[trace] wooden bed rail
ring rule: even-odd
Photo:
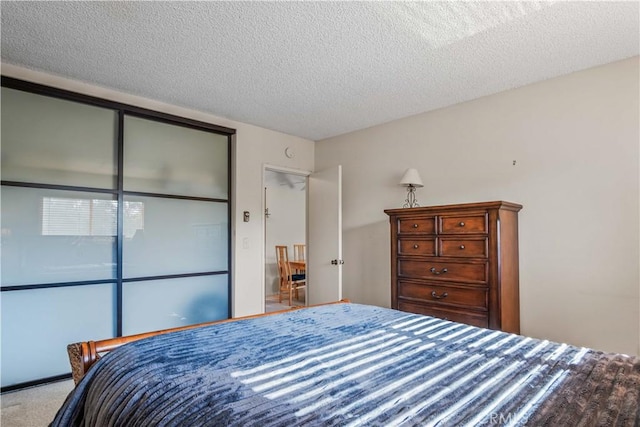
[[[138,334],[96,341],[89,341],[73,343],[67,346],[67,350],[72,370],[72,374],[75,384],[78,384],[85,374],[91,367],[103,354],[113,350],[122,345],[149,337],[206,326],[242,320],[257,318],[308,308],[326,305],[346,303],[351,302],[347,299],[343,299],[335,302],[310,306],[302,306],[289,309],[260,314],[227,319],[161,330]]]

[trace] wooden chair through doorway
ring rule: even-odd
[[[305,250],[305,244],[295,244],[293,245],[294,249],[294,260],[299,261],[306,261]]]
[[[287,292],[289,296],[289,306],[292,306],[294,293],[296,298],[299,298],[299,290],[306,288],[306,274],[293,274],[289,262],[288,251],[288,247],[277,245],[276,248],[276,256],[280,278],[279,301],[281,304],[282,300],[282,293]]]
[[[306,256],[305,251],[306,247],[305,244],[294,244],[293,246],[294,252],[294,256],[293,260],[296,261],[301,261],[306,263]],[[306,272],[306,268],[300,268],[294,265],[295,273],[301,274],[305,274]]]

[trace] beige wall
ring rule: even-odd
[[[639,152],[638,57],[577,73],[319,142],[315,149],[315,168],[319,170],[335,164],[343,164],[344,248],[344,296],[358,302],[386,306],[390,305],[388,220],[382,209],[401,206],[406,193],[397,184],[406,167],[418,167],[426,186],[418,191],[419,202],[424,205],[504,199],[524,204],[520,219],[521,299],[522,333],[619,352],[637,353],[640,333],[639,263]],[[234,317],[262,312],[263,270],[262,174],[264,164],[308,171],[314,170],[314,143],[308,140],[203,113],[14,66],[2,64],[2,74],[237,129],[234,151],[233,249]],[[288,145],[296,150],[293,160],[283,154]],[[251,211],[252,221],[242,223],[242,211]]]
[[[205,113],[91,85],[76,81],[7,64],[2,64],[2,74],[8,76],[128,104],[228,127],[235,128],[237,132],[233,146],[234,168],[233,174],[232,225],[232,239],[234,264],[232,269],[233,289],[233,317],[259,313],[263,311],[263,279],[264,265],[262,257],[263,251],[262,191],[263,169],[264,164],[308,171],[312,170],[314,159],[314,145],[313,141],[222,118]],[[292,147],[296,153],[293,159],[287,158],[284,154],[285,147]],[[242,221],[243,211],[249,211],[252,219],[247,223]]]
[[[397,184],[406,167],[417,167],[426,186],[416,192],[421,205],[503,200],[524,204],[520,217],[521,333],[616,352],[639,353],[639,304],[639,69],[636,57],[363,130],[316,143],[316,171],[334,164],[343,164],[344,260],[344,296],[358,302],[390,306],[388,219],[382,209],[401,206],[406,192]]]

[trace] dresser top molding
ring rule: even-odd
[[[420,214],[434,212],[440,212],[452,210],[458,211],[463,210],[499,209],[508,210],[516,212],[520,211],[522,209],[522,205],[505,201],[493,201],[489,202],[470,203],[446,205],[409,208],[403,208],[387,209],[383,211],[389,215],[396,215],[403,214],[401,215]]]

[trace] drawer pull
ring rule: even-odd
[[[447,268],[444,268],[440,271],[436,271],[435,267],[432,267],[429,271],[435,275],[438,275],[447,273]]]
[[[464,227],[465,225],[465,223],[463,222],[461,222],[459,223],[460,227]]]
[[[413,224],[413,228],[418,228],[418,224],[416,223],[417,224]]]
[[[414,249],[418,249],[419,247],[419,245],[418,244],[414,244],[413,247]]]
[[[449,293],[445,292],[440,295],[436,295],[438,294],[434,291],[433,292],[432,290],[431,295],[434,299],[443,299],[447,297]]]
[[[464,245],[460,245],[459,249],[460,248],[462,250],[466,249],[465,248],[465,246]]]

